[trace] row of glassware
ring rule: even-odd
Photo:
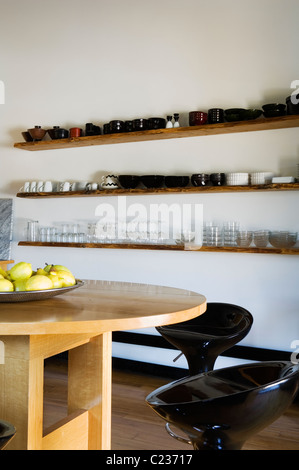
[[[157,222],[123,222],[119,223],[111,222],[89,222],[81,224],[77,223],[70,224],[64,223],[54,226],[41,226],[38,221],[28,221],[27,228],[27,240],[32,241],[62,243],[100,243],[141,242],[160,243],[169,241],[169,234],[165,231],[161,231],[161,224]]]
[[[283,231],[273,231],[262,229],[253,231],[242,228],[239,222],[229,221],[218,224],[211,222],[204,222],[201,235],[191,230],[182,230],[179,236],[173,234],[171,230],[167,227],[163,229],[163,225],[159,222],[136,221],[115,223],[114,221],[108,222],[94,222],[83,224],[76,223],[72,224],[64,223],[57,226],[40,226],[39,221],[28,221],[27,232],[27,241],[33,241],[63,243],[132,243],[191,244],[209,246],[231,246],[248,247],[253,245],[259,248],[264,248],[270,245],[277,248],[289,248],[295,246],[297,241],[297,232]]]
[[[287,230],[279,231],[271,231],[266,229],[254,230],[249,230],[242,228],[239,222],[229,221],[222,224],[216,224],[212,222],[208,222],[204,223],[203,232],[203,245],[210,246],[228,246],[249,247],[253,245],[259,248],[266,248],[269,244],[276,248],[289,248],[295,246],[297,241],[297,232],[285,231]]]

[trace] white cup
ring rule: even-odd
[[[30,183],[30,192],[36,192],[37,190],[37,182],[34,181]]]
[[[60,184],[60,191],[69,191],[71,190],[71,186],[70,182],[64,182]]]
[[[86,189],[89,190],[97,190],[98,188],[98,183],[92,182],[94,183],[89,183],[86,185]]]
[[[88,183],[87,181],[82,181],[74,183],[74,190],[76,190],[80,191],[85,190]]]
[[[29,192],[30,190],[30,182],[25,182],[23,186],[20,188],[19,192]]]
[[[113,189],[113,188],[117,188],[119,187],[118,176],[112,175],[105,175],[107,176],[102,176],[101,180],[101,184],[102,188]]]
[[[52,192],[53,188],[52,182],[50,181],[46,181],[44,184],[44,191],[47,192]]]
[[[39,181],[37,184],[37,190],[38,192],[42,192],[44,189],[44,183],[43,181]]]

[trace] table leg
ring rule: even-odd
[[[73,349],[69,351],[68,390],[68,401],[69,413],[73,413],[80,409],[88,410],[88,449],[95,450],[109,450],[111,447],[111,406],[112,384],[111,370],[112,368],[112,335],[110,331],[101,335],[91,338],[89,342]]]
[[[0,415],[2,419],[6,420],[15,426],[17,431],[15,436],[6,448],[11,449],[23,450],[28,449],[40,449],[42,445],[43,405],[43,388],[44,362],[42,357],[33,357],[31,353],[30,342],[30,336],[0,336],[0,340],[4,350],[2,363],[0,365]]]

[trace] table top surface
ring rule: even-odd
[[[49,299],[25,302],[7,303],[0,303],[0,335],[66,334],[81,333],[92,333],[99,334],[109,331],[114,331],[144,328],[181,322],[195,317],[205,312],[206,308],[206,300],[203,295],[190,291],[182,289],[144,284],[108,281],[85,280],[83,286],[70,292]]]

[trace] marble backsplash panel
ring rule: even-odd
[[[9,260],[11,256],[11,247],[13,224],[13,199],[0,199],[0,260]]]

